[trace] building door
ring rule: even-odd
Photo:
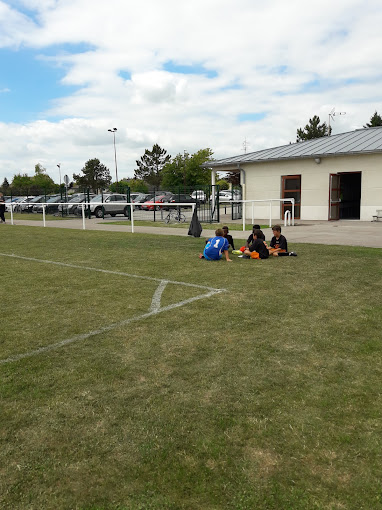
[[[340,206],[341,198],[340,200],[341,190],[341,179],[340,174],[330,174],[329,179],[330,177],[329,188],[329,220],[339,220],[340,214]]]
[[[300,219],[301,192],[301,175],[289,175],[287,176],[282,176],[282,198],[294,198],[295,202],[295,218]],[[287,203],[283,202],[281,206],[281,218],[284,218],[286,210],[292,211],[292,207],[291,203]]]
[[[340,192],[340,219],[360,219],[361,191],[361,172],[352,172],[350,173],[341,173]]]

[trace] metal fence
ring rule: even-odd
[[[239,186],[229,191],[221,191],[219,186],[208,185],[195,187],[179,186],[175,188],[155,189],[145,194],[131,191],[129,187],[119,187],[117,192],[102,192],[97,195],[88,188],[74,191],[63,187],[56,193],[48,193],[47,189],[20,190],[10,189],[8,194],[4,194],[6,199],[9,199],[6,206],[9,213],[11,206],[13,213],[20,213],[25,215],[43,213],[47,215],[78,217],[83,216],[83,210],[87,219],[96,218],[103,219],[122,215],[130,220],[133,209],[135,221],[164,221],[165,216],[169,209],[169,203],[178,204],[187,219],[191,217],[193,207],[197,208],[199,221],[206,223],[219,223],[221,219],[221,214],[230,214],[232,219],[240,219],[242,215],[242,204],[237,200],[241,198],[241,190]]]

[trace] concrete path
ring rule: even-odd
[[[355,220],[342,220],[334,222],[324,221],[303,221],[297,220],[295,226],[282,227],[282,232],[290,243],[313,243],[317,244],[358,246],[382,248],[382,222],[363,222]],[[134,232],[152,235],[165,235],[188,236],[188,228],[166,227],[158,222],[158,227],[135,226]],[[116,232],[131,232],[131,226],[127,225],[109,224],[119,219],[108,219],[104,221],[96,219],[86,220],[86,229]],[[68,220],[46,221],[46,228],[82,229],[82,219],[70,219]],[[42,221],[28,220],[16,220],[14,226],[21,225],[43,227]],[[248,237],[251,231],[231,230],[234,239],[244,239]],[[211,229],[202,231],[202,238],[210,237],[214,235],[215,228],[222,225],[214,225]],[[267,227],[264,231],[267,240],[271,239],[273,231]],[[267,220],[257,220],[261,224],[268,224]]]

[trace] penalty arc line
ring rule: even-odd
[[[158,310],[160,309],[160,305],[162,294],[166,287],[168,282],[166,280],[162,280],[159,284],[153,296],[151,305],[149,310],[152,311]]]

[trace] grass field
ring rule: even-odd
[[[380,323],[382,312],[382,250],[339,246],[290,245],[299,256],[259,261],[234,258],[232,263],[198,260],[204,240],[184,237],[68,230],[2,225],[1,240],[0,426],[0,509],[160,510],[217,509],[382,509],[381,463],[382,459],[382,337]]]

